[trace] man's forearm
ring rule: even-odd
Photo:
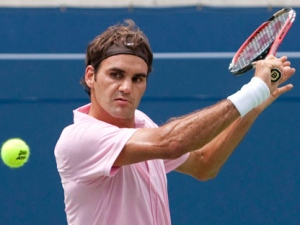
[[[214,178],[218,173],[220,169],[233,152],[248,131],[255,120],[259,114],[260,111],[256,110],[252,110],[252,111],[242,118],[241,117],[237,119],[229,126],[218,135],[211,141],[198,150],[191,152],[189,158],[179,167],[176,170],[183,173],[188,174],[200,180],[206,180]]]
[[[254,111],[249,112],[244,118],[239,118],[235,121],[227,128],[222,132],[214,139],[209,143],[201,149],[196,152],[196,154],[200,154],[207,159],[204,160],[210,168],[211,166],[210,170],[213,171],[218,172],[223,165],[239,144],[245,136],[254,122],[257,117],[258,117],[259,113],[257,110],[252,110]]]
[[[168,141],[173,141],[178,144],[178,148],[184,150],[181,154],[198,149],[210,142],[213,139],[222,131],[227,127],[241,115],[239,113],[233,104],[228,100],[223,100],[223,101],[213,106],[206,108],[183,117],[183,118],[176,119],[162,127],[164,130],[164,134],[163,136],[167,137]]]

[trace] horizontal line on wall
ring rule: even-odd
[[[19,104],[23,103],[30,104],[34,104],[43,103],[50,104],[55,103],[53,104],[64,103],[62,104],[69,103],[81,103],[85,104],[91,101],[87,98],[44,98],[32,97],[28,97],[26,98],[4,98],[0,99],[0,104]],[[196,96],[176,96],[172,97],[164,96],[160,97],[148,96],[144,96],[142,100],[142,102],[188,102],[211,101],[219,101],[226,98],[228,96],[221,96],[203,95],[200,95]],[[300,102],[300,97],[282,97],[275,101],[280,102]]]
[[[15,0],[3,0],[0,2],[0,6],[11,7],[83,7],[81,8],[90,7],[108,8],[121,7],[151,7],[177,7],[198,6],[202,6],[231,7],[263,7],[278,6],[280,7],[293,5],[295,7],[300,5],[297,0],[284,1],[280,0],[275,0],[269,1],[253,0],[249,1],[229,0],[224,1],[216,0],[184,0],[186,1],[178,0],[147,0],[143,1],[135,0],[110,1],[88,0],[79,0],[75,1],[71,0],[45,0],[41,1],[25,0],[19,1]]]
[[[0,60],[85,60],[85,54],[73,53],[17,53],[0,53]],[[233,52],[179,52],[181,53],[176,52],[172,53],[173,52],[167,52],[163,53],[154,53],[154,59],[213,59],[232,58],[235,53]],[[279,56],[286,55],[290,58],[300,58],[300,52],[278,52],[277,55]]]

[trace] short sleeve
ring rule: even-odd
[[[168,160],[164,160],[164,162],[166,173],[170,172],[174,170],[186,161],[189,156],[190,153],[187,153],[185,154],[180,157],[176,159]]]
[[[58,169],[62,175],[63,174],[66,179],[77,179],[80,181],[86,181],[103,176],[113,176],[118,170],[118,168],[113,168],[113,164],[127,142],[136,130],[137,129],[123,128],[119,128],[115,126],[101,122],[98,123],[78,123],[64,129],[55,149],[55,152],[57,160]]]

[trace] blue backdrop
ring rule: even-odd
[[[198,224],[221,225],[286,224],[300,224],[299,203],[300,203],[299,148],[300,79],[297,74],[291,80],[295,87],[292,91],[284,95],[261,115],[240,145],[215,179],[207,182],[200,182],[190,177],[175,173],[169,173],[168,179],[171,213],[173,225]],[[27,141],[31,148],[31,156],[29,161],[23,168],[11,170],[2,163],[0,167],[0,225],[66,225],[63,198],[63,192],[56,166],[53,150],[62,129],[72,122],[72,109],[88,102],[88,98],[78,83],[84,71],[84,59],[56,59],[46,60],[39,58],[32,60],[0,58],[0,93],[0,142],[12,137],[20,137]],[[84,9],[62,8],[38,9],[0,8],[0,55],[5,53],[75,53],[84,54],[87,43],[107,27],[128,18],[133,19],[149,37],[154,53],[179,52],[234,52],[251,32],[278,9],[256,8],[205,8],[188,7],[186,8],[138,9]],[[240,77],[234,77],[227,71],[230,57],[208,58],[165,59],[157,57],[154,61],[154,70],[150,77],[147,92],[141,103],[140,108],[159,124],[164,123],[168,118],[181,115],[213,104],[237,90],[250,79],[252,71]],[[300,52],[299,36],[300,28],[297,20],[278,51],[285,52]],[[300,69],[299,57],[294,57],[290,59],[296,68]]]

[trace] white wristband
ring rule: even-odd
[[[228,99],[233,103],[239,112],[242,118],[245,115],[254,108],[256,107],[266,100],[270,95],[270,91],[268,87],[261,79],[257,77],[253,77],[250,82],[245,85],[237,92],[231,95],[226,99]]]

